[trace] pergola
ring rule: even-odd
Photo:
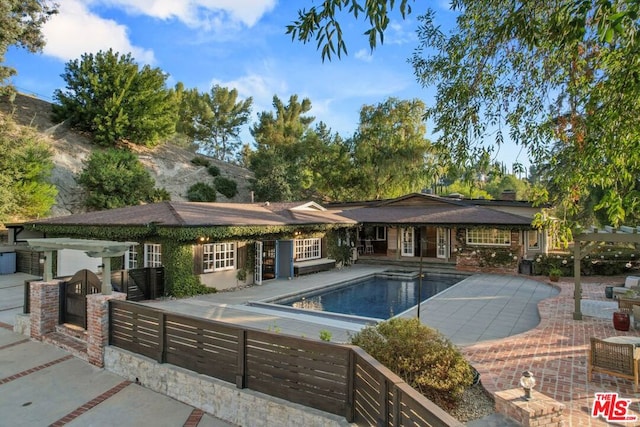
[[[44,252],[43,281],[47,282],[53,280],[52,263],[52,252],[58,250],[69,249],[83,251],[90,257],[95,258],[102,258],[103,273],[102,284],[102,294],[107,295],[111,294],[111,279],[110,262],[109,258],[123,256],[126,251],[132,246],[138,244],[135,242],[122,242],[98,240],[63,238],[36,238],[34,239],[27,239],[28,246],[34,250],[40,252]]]
[[[606,226],[601,229],[592,227],[587,231],[576,236],[574,240],[574,284],[575,282],[574,297],[575,307],[573,316],[574,320],[582,320],[581,305],[582,290],[581,287],[580,264],[582,257],[588,255],[595,247],[598,242],[632,243],[636,244],[640,244],[640,226],[633,227],[623,226],[616,228]],[[586,243],[583,248],[583,243]]]

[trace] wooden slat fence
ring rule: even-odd
[[[350,422],[365,426],[463,426],[459,422],[405,383],[398,377],[358,347],[331,343],[245,328],[221,322],[168,312],[128,301],[110,300],[110,325],[109,344],[130,351],[152,358],[161,363],[169,363],[234,384],[239,388],[245,388],[345,417]]]

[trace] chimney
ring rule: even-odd
[[[501,194],[501,198],[502,200],[515,201],[516,199],[516,191],[511,189],[505,189]]]

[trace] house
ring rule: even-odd
[[[138,242],[111,269],[164,266],[168,283],[186,286],[196,278],[198,283],[221,290],[243,283],[251,283],[273,278],[289,278],[296,274],[335,267],[336,258],[332,256],[331,242],[339,241],[339,236],[346,236],[346,229],[354,227],[355,221],[338,215],[313,202],[301,203],[205,203],[168,201],[164,202],[45,219],[25,224],[9,226],[12,241],[17,244],[29,237],[75,237]],[[84,258],[82,253],[72,255],[57,251],[57,276],[63,276],[82,268],[93,270],[97,267],[94,259]]]
[[[534,216],[539,210],[527,202],[508,200],[479,200],[437,196],[432,194],[414,193],[393,199],[370,202],[360,202],[341,204],[329,204],[330,209],[341,209],[340,215],[355,220],[359,225],[357,234],[358,252],[361,256],[383,256],[396,260],[409,260],[419,258],[434,259],[456,264],[457,269],[468,270],[517,271],[520,260],[534,258],[537,254],[546,253],[548,240],[544,231],[531,227]]]
[[[321,205],[313,202],[263,203],[223,203],[163,202],[47,219],[11,226],[14,242],[18,243],[26,237],[69,237],[138,242],[111,269],[165,266],[167,283],[188,287],[195,283],[222,290],[246,283],[260,283],[264,280],[286,278],[331,268],[337,263],[348,263],[356,257],[384,257],[389,260],[410,262],[422,258],[429,258],[454,265],[459,270],[517,272],[520,260],[534,258],[536,254],[546,252],[547,239],[543,231],[532,228],[533,215],[539,210],[527,202],[508,201],[469,200],[418,193],[387,200]],[[82,254],[70,256],[61,251],[57,255],[58,275],[69,274],[87,266]]]

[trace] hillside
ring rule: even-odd
[[[51,216],[60,216],[84,211],[84,195],[75,178],[82,170],[84,161],[96,147],[88,137],[72,130],[64,124],[55,124],[50,121],[51,103],[26,95],[18,94],[12,102],[6,97],[0,97],[0,114],[10,114],[18,124],[36,128],[50,144],[53,151],[54,168],[50,181],[57,187],[59,192]],[[152,149],[136,146],[134,151],[156,182],[156,187],[165,188],[171,195],[173,201],[184,201],[187,189],[196,182],[212,183],[213,178],[207,171],[205,167],[193,165],[190,160],[194,158],[194,153],[170,144],[164,144]],[[217,195],[217,201],[250,202],[249,179],[253,175],[248,169],[210,158],[211,163],[219,168],[222,176],[236,181],[239,193],[231,200],[219,193]]]

